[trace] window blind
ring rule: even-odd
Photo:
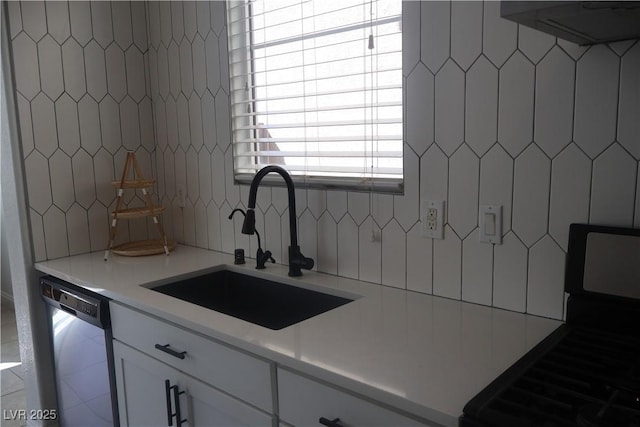
[[[403,173],[402,63],[401,2],[397,0],[244,0],[227,2],[230,63],[232,122],[235,178],[242,182],[250,181],[256,171],[269,164],[278,164],[287,169],[295,180],[310,186],[351,186],[360,188],[401,189]]]

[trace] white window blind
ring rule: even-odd
[[[234,164],[236,180],[248,182],[256,171],[269,164],[278,164],[287,169],[298,183],[302,182],[309,186],[341,186],[395,191],[401,188],[403,175],[402,143],[403,139],[401,0],[245,0],[227,2],[229,42]]]

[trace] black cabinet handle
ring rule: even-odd
[[[319,422],[322,425],[329,427],[345,427],[340,423],[340,419],[336,418],[332,420],[322,417],[320,417]]]
[[[173,426],[173,413],[171,399],[171,389],[170,382],[167,378],[165,381],[166,407],[167,409],[167,424],[169,427]]]
[[[185,359],[186,351],[179,352],[170,348],[170,344],[163,345],[157,344],[155,344],[155,348],[173,356],[180,359]]]
[[[181,427],[183,423],[187,421],[187,419],[182,419],[181,412],[179,396],[185,393],[184,391],[179,391],[178,385],[170,386],[170,380],[166,379],[165,382],[166,406],[167,408],[167,426],[172,427],[173,425],[173,417],[176,416],[176,426]],[[175,406],[175,412],[173,412],[172,404],[171,399],[171,393],[172,389],[174,399],[173,406]]]
[[[176,425],[177,427],[181,427],[183,422],[187,422],[187,419],[182,419],[181,414],[181,408],[180,406],[179,395],[186,393],[184,391],[180,392],[178,387],[179,386],[175,385],[171,387],[174,389],[174,401],[175,407]]]

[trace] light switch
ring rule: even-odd
[[[479,238],[480,242],[498,244],[502,244],[502,205],[481,205],[479,211],[479,222],[480,234]]]
[[[485,213],[485,234],[488,236],[494,236],[495,234],[495,214],[493,213]]]

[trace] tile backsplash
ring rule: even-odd
[[[297,211],[302,251],[315,259],[319,271],[502,308],[556,318],[564,316],[563,270],[569,223],[583,222],[640,227],[640,43],[636,40],[583,48],[499,18],[499,2],[403,2],[403,72],[405,79],[405,195],[393,195],[297,189]],[[8,3],[23,147],[35,251],[38,260],[103,249],[107,242],[108,216],[116,196],[108,182],[119,174],[126,150],[136,150],[144,168],[158,180],[157,196],[168,209],[163,218],[169,234],[187,245],[232,252],[237,246],[255,254],[256,242],[240,233],[241,221],[226,219],[232,208],[246,205],[249,187],[234,185],[230,126],[228,62],[224,2],[46,2]],[[258,194],[257,224],[265,245],[279,262],[285,262],[289,237],[286,192],[281,188],[262,187]],[[503,205],[503,244],[495,246],[478,242],[478,205]],[[444,241],[420,237],[420,207],[423,200],[445,200],[446,221]],[[123,238],[143,238],[148,234],[146,225],[129,227]],[[177,188],[186,190],[186,207],[178,207]]]
[[[144,172],[151,176],[155,143],[152,106],[148,91],[146,8],[143,2],[3,2],[2,6],[7,8],[13,58],[16,94],[34,249],[36,260],[50,259],[104,249],[108,240],[109,214],[113,209],[116,193],[110,182],[121,173],[127,150],[134,150]],[[118,230],[118,241],[147,238],[147,226],[130,227],[123,221]],[[133,205],[143,203],[139,196],[130,201]]]

